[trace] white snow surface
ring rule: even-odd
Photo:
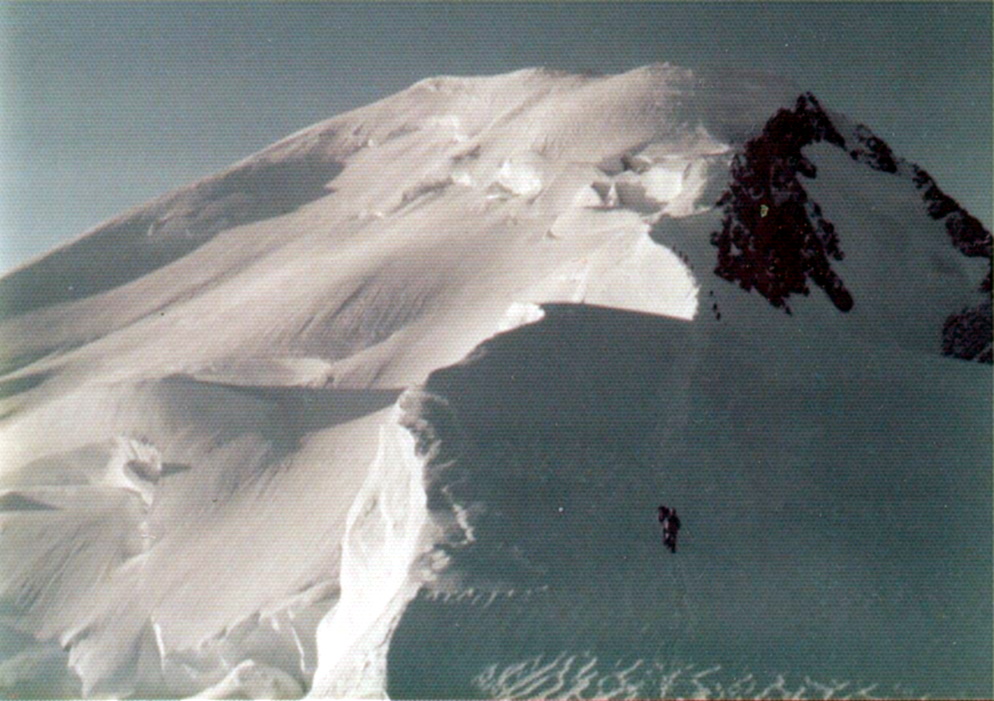
[[[344,537],[340,580],[341,596],[333,611],[323,620],[318,630],[318,665],[310,696],[318,698],[383,698],[386,693],[386,654],[392,631],[407,603],[416,593],[421,583],[411,571],[414,561],[430,548],[423,480],[423,462],[416,453],[414,437],[400,423],[400,408],[396,406],[392,422],[381,427],[378,452],[349,513]]]
[[[716,230],[731,157],[801,90],[765,74],[692,71],[662,63],[614,76],[578,76],[537,69],[484,78],[440,77],[299,132],[220,174],[135,209],[0,281],[0,693],[23,696],[150,697],[712,696],[772,693],[797,696],[974,695],[990,678],[990,585],[990,370],[939,355],[944,318],[976,302],[986,262],[961,256],[905,175],[876,172],[823,144],[804,151],[819,173],[804,185],[836,226],[846,258],[835,265],[856,303],[842,315],[819,289],[792,302],[791,316],[714,275]],[[684,522],[679,555],[662,552],[654,519],[659,500],[678,505]],[[909,515],[927,507],[942,527],[931,532]]]

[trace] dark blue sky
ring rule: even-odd
[[[932,171],[939,184],[987,224],[992,224],[991,9],[990,3],[688,3],[534,4],[146,3],[45,3],[0,3],[0,270],[9,269],[129,207],[217,170],[298,129],[395,92],[424,77],[441,74],[495,74],[538,64],[572,71],[619,72],[659,60],[687,66],[741,66],[778,73],[815,92],[827,106],[866,123],[901,155]]]

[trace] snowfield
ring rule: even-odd
[[[226,698],[985,697],[992,687],[990,234],[919,168],[895,156],[872,132],[785,82],[763,74],[693,71],[664,64],[599,78],[534,69],[486,78],[442,77],[306,129],[212,177],[124,214],[0,280],[0,693],[13,697],[179,697]],[[684,522],[676,555],[664,550],[655,507],[677,506]]]

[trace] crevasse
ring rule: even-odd
[[[423,480],[423,461],[417,454],[414,437],[400,424],[401,408],[394,406],[390,422],[380,427],[378,450],[364,483],[350,509],[342,545],[341,599],[322,621],[317,630],[318,664],[310,694],[311,698],[351,697],[386,698],[386,657],[392,632],[407,603],[416,593],[424,577],[415,564],[429,546],[429,523]]]

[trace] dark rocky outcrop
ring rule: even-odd
[[[787,300],[791,294],[810,294],[809,281],[823,289],[837,308],[845,313],[853,307],[853,298],[831,266],[831,260],[842,260],[844,256],[833,224],[823,217],[819,205],[810,199],[797,175],[815,178],[817,168],[800,153],[804,146],[825,141],[844,148],[845,142],[812,94],[800,96],[793,110],[780,109],[767,123],[762,133],[747,143],[743,152],[733,160],[729,189],[719,201],[725,212],[722,230],[712,234],[712,244],[718,248],[718,264],[714,273],[727,280],[737,282],[746,290],[755,289],[773,305],[791,313]]]
[[[798,176],[816,178],[817,168],[802,154],[802,148],[822,141],[846,150],[852,159],[880,172],[897,174],[910,172],[915,187],[920,191],[929,218],[943,221],[951,242],[964,256],[992,258],[992,236],[980,222],[940,189],[926,170],[898,159],[888,145],[863,124],[856,126],[847,142],[811,93],[799,97],[793,110],[781,109],[768,120],[761,134],[749,141],[732,163],[728,188],[717,204],[725,208],[721,231],[712,233],[711,243],[718,249],[716,275],[749,290],[755,289],[775,307],[791,312],[788,299],[793,294],[810,294],[810,282],[823,289],[839,311],[848,312],[855,303],[840,276],[832,269],[832,261],[841,261],[844,256],[834,224],[824,217],[820,206],[810,198]],[[991,273],[990,268],[980,288],[989,297],[977,306],[949,315],[942,331],[942,351],[944,355],[991,363]]]
[[[883,140],[877,137],[864,124],[859,124],[856,128],[853,135],[856,144],[849,152],[851,159],[863,163],[878,171],[890,173],[896,173],[898,169],[897,162],[891,149]]]
[[[922,198],[930,217],[937,220],[945,219],[945,225],[954,246],[967,256],[992,258],[992,236],[975,217],[971,215],[954,199],[942,191],[928,172],[916,165],[911,165],[912,178],[917,189],[922,192]]]
[[[928,172],[915,165],[912,169],[912,178],[916,188],[922,191],[922,198],[925,203],[929,216],[935,219],[941,219],[957,209],[959,204],[941,190]]]
[[[978,306],[966,309],[947,318],[943,330],[943,354],[948,356],[988,363],[992,363],[992,302],[988,300]]]
[[[989,262],[992,257],[992,237],[977,218],[968,213],[957,201],[943,192],[928,172],[915,165],[911,165],[912,179],[922,196],[929,216],[937,220],[943,220],[952,244],[965,256],[987,258]],[[942,349],[944,355],[992,364],[992,307],[990,297],[992,287],[991,270],[989,266],[979,290],[987,295],[987,299],[978,305],[950,315],[945,321],[942,332]]]

